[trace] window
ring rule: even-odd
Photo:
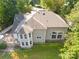
[[[22,42],[22,46],[24,46],[24,42]]]
[[[30,41],[30,44],[32,44],[32,41]]]
[[[31,33],[29,33],[29,37],[31,37]]]
[[[56,39],[56,35],[57,33],[56,32],[52,32],[52,39]]]
[[[52,35],[52,39],[56,38],[56,35]]]
[[[28,42],[26,42],[26,45],[28,45]]]
[[[61,39],[62,37],[62,35],[59,35],[56,37]]]
[[[37,36],[37,39],[41,39],[41,36]]]
[[[20,33],[20,38],[23,39],[23,37]]]
[[[60,39],[62,38],[62,34],[64,33],[60,32],[59,31],[57,38]]]
[[[27,35],[26,34],[24,35],[25,39],[27,39]]]

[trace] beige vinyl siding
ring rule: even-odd
[[[61,28],[56,28],[52,27],[54,28],[51,27],[47,29],[46,34],[46,40],[61,40],[59,39],[52,39],[52,32],[58,32],[56,33],[61,32],[63,33],[63,35],[62,39],[64,39],[64,34],[67,32],[67,28],[62,27],[64,28],[59,27]]]
[[[44,43],[45,41],[46,34],[46,30],[44,29],[34,29],[33,34],[32,32],[33,38],[33,42],[36,43],[40,43],[38,42]],[[41,37],[42,38],[37,38],[37,37]]]

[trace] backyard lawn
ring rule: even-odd
[[[41,44],[40,46],[40,44],[32,46],[34,47],[30,49],[20,49],[22,48],[15,49],[15,51],[11,53],[7,53],[3,55],[0,55],[0,59],[60,59],[59,54],[60,52],[58,51],[62,48],[62,44],[56,43],[48,43],[44,44]]]

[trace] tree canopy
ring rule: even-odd
[[[62,54],[61,52],[62,59],[78,59],[79,57],[79,15],[78,17],[79,13],[79,9],[78,5],[79,7],[79,3],[78,1],[75,5],[74,9],[72,9],[70,14],[66,16],[68,17],[67,18],[73,21],[74,19],[74,23],[72,27],[70,27],[70,30],[72,31],[68,32],[68,37],[65,39],[67,39],[64,45],[64,48],[62,50]]]
[[[51,10],[58,13],[59,11],[60,13],[60,9],[63,4],[64,4],[64,0],[40,0],[40,5],[44,8],[49,9],[47,10]]]
[[[16,7],[18,10],[18,11],[23,13],[30,12],[32,8],[32,5],[30,4],[31,0],[16,0]]]
[[[75,4],[76,4],[78,0],[64,0],[64,3],[62,7],[61,8],[61,13],[59,13],[63,16],[64,16],[70,13],[72,9],[73,9]]]
[[[4,0],[0,1],[0,27],[1,29],[0,30],[3,29],[8,26],[12,24],[14,17],[14,16],[17,11],[14,4],[14,1],[10,0]]]
[[[0,31],[9,26],[13,23],[14,18],[15,14],[19,13],[19,12],[23,13],[30,12],[31,11],[31,7],[32,7],[30,4],[31,0],[1,0],[0,3]]]
[[[79,15],[78,17],[79,13],[79,2],[77,2],[77,5],[76,3],[73,9],[72,9],[70,14],[65,16],[67,17],[66,18],[70,20],[74,21],[79,19]]]

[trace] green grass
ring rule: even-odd
[[[11,58],[10,54],[6,52],[4,55],[4,53],[0,53],[0,59],[11,59]]]
[[[13,59],[11,58],[12,54],[13,56],[13,58],[16,59],[60,59],[59,54],[60,52],[59,51],[62,47],[64,45],[57,43],[45,43],[47,44],[42,44],[34,45],[33,48],[29,49],[23,49],[19,48],[15,50],[16,51],[9,54],[11,55],[7,54],[7,56],[5,54],[6,58],[4,58],[5,59],[7,58],[10,59],[10,58]],[[9,56],[11,56],[9,57],[8,56]],[[0,57],[0,59],[1,59],[1,58]]]
[[[27,59],[60,59],[59,54],[60,53],[59,50],[61,49],[62,45],[63,44],[51,43],[49,44],[45,44],[39,45],[41,44],[37,45],[33,45],[35,46],[31,49],[26,49],[28,50],[24,49],[17,49],[16,52],[17,53],[19,54],[20,59],[23,59],[21,58],[26,59],[27,56]],[[26,56],[26,57],[25,58],[25,56]]]

